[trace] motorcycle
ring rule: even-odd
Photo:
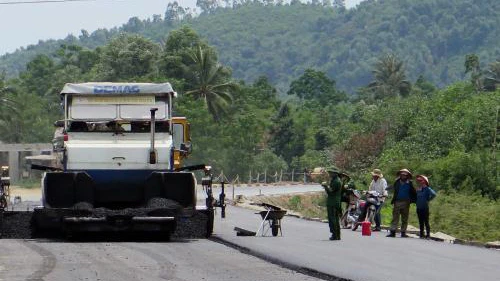
[[[378,192],[376,191],[369,191],[367,192],[366,193],[366,200],[367,204],[369,204],[366,215],[365,220],[370,222],[373,226],[375,223],[375,215],[377,211],[377,207],[381,204],[380,196]]]
[[[377,206],[381,205],[382,200],[381,199],[381,195],[376,191],[365,191],[362,193],[366,196],[366,200],[358,200],[363,203],[360,203],[360,207],[358,215],[356,217],[356,221],[351,224],[351,228],[354,232],[357,229],[360,224],[359,218],[362,214],[364,209],[366,208],[366,210],[365,221],[369,221],[373,226],[375,223],[375,215],[377,212]]]
[[[342,228],[350,228],[354,225],[361,213],[364,207],[365,201],[360,199],[361,195],[359,191],[354,189],[347,189],[347,207],[342,216],[341,217],[340,224]]]

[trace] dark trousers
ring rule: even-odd
[[[428,238],[430,235],[429,213],[429,209],[427,208],[423,208],[425,209],[417,209],[417,214],[419,222],[420,232],[420,237],[424,237],[424,227],[425,225],[426,235]]]
[[[327,206],[327,211],[329,226],[330,231],[334,237],[335,238],[339,240],[340,240],[340,220],[341,213],[342,211],[340,206],[336,207],[337,206]]]
[[[381,209],[383,203],[378,204],[380,205],[376,205],[376,212],[374,218],[376,226],[376,228],[380,228],[381,226],[381,217],[380,213]]]

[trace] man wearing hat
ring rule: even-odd
[[[381,225],[380,227],[381,222],[380,209],[388,194],[386,188],[387,190],[387,183],[383,176],[383,175],[380,169],[374,169],[371,174],[372,176],[372,180],[369,187],[369,191],[375,191],[378,193],[379,199],[380,204],[375,205],[376,211],[374,218],[376,225],[374,231],[381,231]],[[373,204],[366,202],[365,206],[362,211],[355,226],[353,227],[353,231],[356,230],[359,225],[365,220],[368,208]]]
[[[412,175],[408,169],[402,169],[397,172],[398,177],[394,185],[394,196],[391,202],[393,205],[392,221],[391,224],[390,232],[386,237],[395,237],[396,232],[399,221],[401,215],[401,237],[407,237],[406,232],[408,221],[410,204],[416,201],[416,191],[411,180]]]
[[[323,182],[322,184],[327,194],[327,213],[328,217],[329,227],[331,234],[330,240],[340,240],[340,223],[339,219],[341,215],[341,182],[339,178],[339,170],[335,167],[330,167],[325,170],[329,173],[330,181],[328,185],[327,182]]]
[[[371,172],[372,178],[369,188],[370,191],[375,191],[381,196],[379,205],[376,205],[376,211],[374,219],[376,225],[374,231],[381,231],[381,220],[380,209],[382,206],[385,200],[388,195],[387,190],[387,182],[383,176],[383,175],[380,169],[375,169]]]

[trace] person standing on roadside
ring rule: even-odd
[[[417,207],[416,210],[419,222],[420,234],[420,238],[425,238],[430,239],[429,209],[429,202],[436,197],[436,193],[429,185],[429,181],[427,177],[423,175],[417,175],[416,180],[419,186],[416,191],[417,195],[416,204]],[[426,234],[424,237],[424,227],[425,226]]]
[[[348,191],[350,189],[354,190],[355,188],[355,183],[347,173],[340,171],[338,175],[341,182],[341,202],[345,202],[346,204],[346,208],[347,208],[349,204],[349,200]]]
[[[340,240],[340,227],[341,205],[341,182],[339,176],[339,170],[334,167],[330,167],[326,169],[326,171],[330,178],[330,183],[324,182],[321,184],[324,188],[327,194],[327,213],[328,217],[329,227],[331,234],[330,240]]]
[[[386,237],[395,237],[400,218],[401,216],[401,237],[404,238],[408,237],[406,231],[408,223],[410,204],[416,202],[416,190],[411,179],[412,175],[408,169],[402,169],[397,173],[398,177],[393,185],[394,191],[394,196],[390,203],[393,205],[392,219],[391,223],[390,232]]]
[[[384,202],[388,195],[387,190],[387,182],[383,176],[383,175],[380,169],[375,169],[371,172],[372,178],[372,180],[369,187],[369,191],[376,191],[379,195],[379,205],[376,205],[376,211],[374,219],[376,225],[374,230],[372,231],[381,231],[381,217],[380,210]]]

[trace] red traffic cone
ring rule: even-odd
[[[365,222],[362,222],[362,235],[365,236],[371,236],[371,222],[367,221],[363,221]]]

